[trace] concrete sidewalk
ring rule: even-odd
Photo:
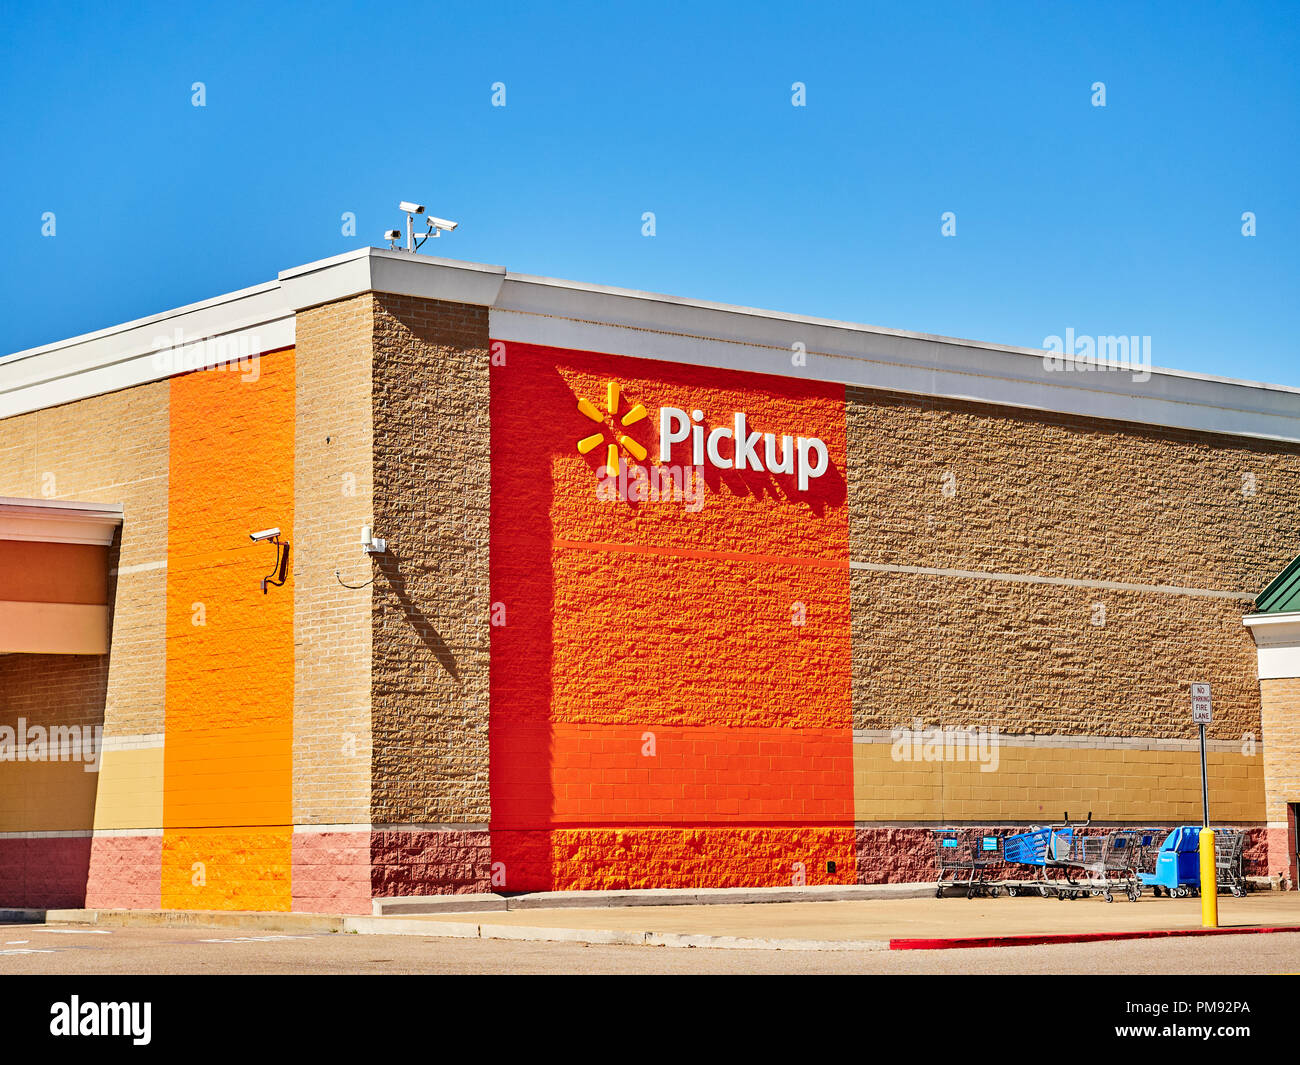
[[[906,949],[911,946],[983,946],[1200,933],[1200,900],[1154,899],[1148,895],[1133,904],[1124,899],[1108,904],[1102,900],[919,898],[774,902],[763,904],[693,904],[541,909],[537,908],[362,917],[335,915],[165,911],[47,911],[46,922],[114,926],[178,925],[268,932],[342,932],[363,934],[749,949],[860,950]],[[1268,893],[1219,900],[1221,931],[1300,930],[1300,893]]]
[[[771,903],[767,905],[649,906],[626,909],[513,910],[480,915],[432,914],[420,917],[352,919],[354,930],[379,933],[399,926],[407,933],[495,938],[550,939],[598,943],[637,942],[668,945],[731,946],[773,949],[886,949],[898,941],[976,938],[1113,936],[1161,931],[1192,932],[1202,927],[1199,899],[1174,900],[1146,896],[1135,903],[1088,898],[1074,901],[1034,898],[967,899],[961,898]],[[1220,926],[1225,929],[1282,927],[1300,930],[1300,893],[1271,893],[1219,900]]]

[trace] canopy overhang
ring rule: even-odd
[[[0,497],[0,653],[70,654],[101,655],[109,651],[109,558],[112,544],[124,517],[121,505],[7,497]]]

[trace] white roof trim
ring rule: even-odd
[[[490,307],[491,338],[790,376],[919,395],[1288,442],[1300,442],[1300,389],[1158,368],[1143,383],[1120,371],[1065,372],[1048,370],[1040,351],[506,272],[504,267],[460,262],[403,252],[366,248],[281,272],[275,281],[0,359],[0,418],[142,384],[251,351],[264,352],[294,344],[296,311],[372,290]],[[790,355],[795,342],[807,347],[807,366],[794,368]],[[179,349],[194,365],[170,357]]]
[[[107,504],[0,497],[0,540],[28,541],[111,546],[116,529],[123,522],[123,507],[119,504]]]
[[[509,274],[490,319],[493,339],[620,354],[729,369],[747,370],[919,395],[1291,442],[1300,441],[1300,389],[1152,368],[1149,380],[1136,383],[1127,371],[1048,370],[1042,351],[825,320]],[[791,356],[797,342],[807,351],[806,366],[794,369]]]
[[[1300,627],[1300,612],[1294,612],[1251,614],[1243,617],[1243,624],[1247,627],[1254,629],[1262,627],[1267,628],[1275,627],[1282,628],[1289,626],[1295,626]]]
[[[1257,675],[1260,680],[1300,678],[1300,612],[1287,612],[1278,614],[1252,614],[1243,618],[1243,623],[1250,631],[1257,648]]]

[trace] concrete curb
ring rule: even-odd
[[[343,931],[347,918],[341,915],[325,915],[287,912],[277,913],[254,911],[170,911],[70,909],[45,911],[44,920],[49,923],[83,924],[110,927],[183,927],[269,931],[290,931],[302,933],[327,933]]]
[[[555,928],[437,921],[433,922],[386,917],[346,918],[344,931],[364,935],[415,935],[436,938],[458,938],[579,943],[589,945],[647,946],[728,949],[830,951],[878,951],[890,949],[888,940],[824,940],[718,936],[682,933],[638,932],[597,929]]]
[[[822,885],[805,887],[747,888],[653,889],[613,891],[574,891],[540,892],[514,896],[487,894],[440,896],[409,896],[372,900],[373,916],[415,915],[432,913],[505,911],[531,909],[600,908],[687,905],[727,905],[790,902],[848,901],[923,898],[934,897],[935,887],[931,882],[875,885]]]
[[[1087,943],[1166,938],[1287,933],[1300,933],[1300,925],[1294,926],[1254,926],[1077,933],[1037,933],[1004,936],[891,939],[887,947],[892,950],[971,949],[976,948]]]
[[[495,894],[466,894],[464,895],[417,896],[382,898],[375,898],[372,902],[372,916],[395,916],[461,912],[465,913],[508,910],[508,897]]]
[[[17,908],[0,908],[0,924],[39,923],[46,921],[47,910],[42,909]]]

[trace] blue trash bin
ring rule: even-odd
[[[1199,891],[1199,842],[1200,826],[1180,826],[1171,831],[1161,846],[1156,858],[1155,873],[1141,873],[1142,884],[1152,887],[1154,894],[1158,897],[1162,890],[1171,897],[1185,897]]]

